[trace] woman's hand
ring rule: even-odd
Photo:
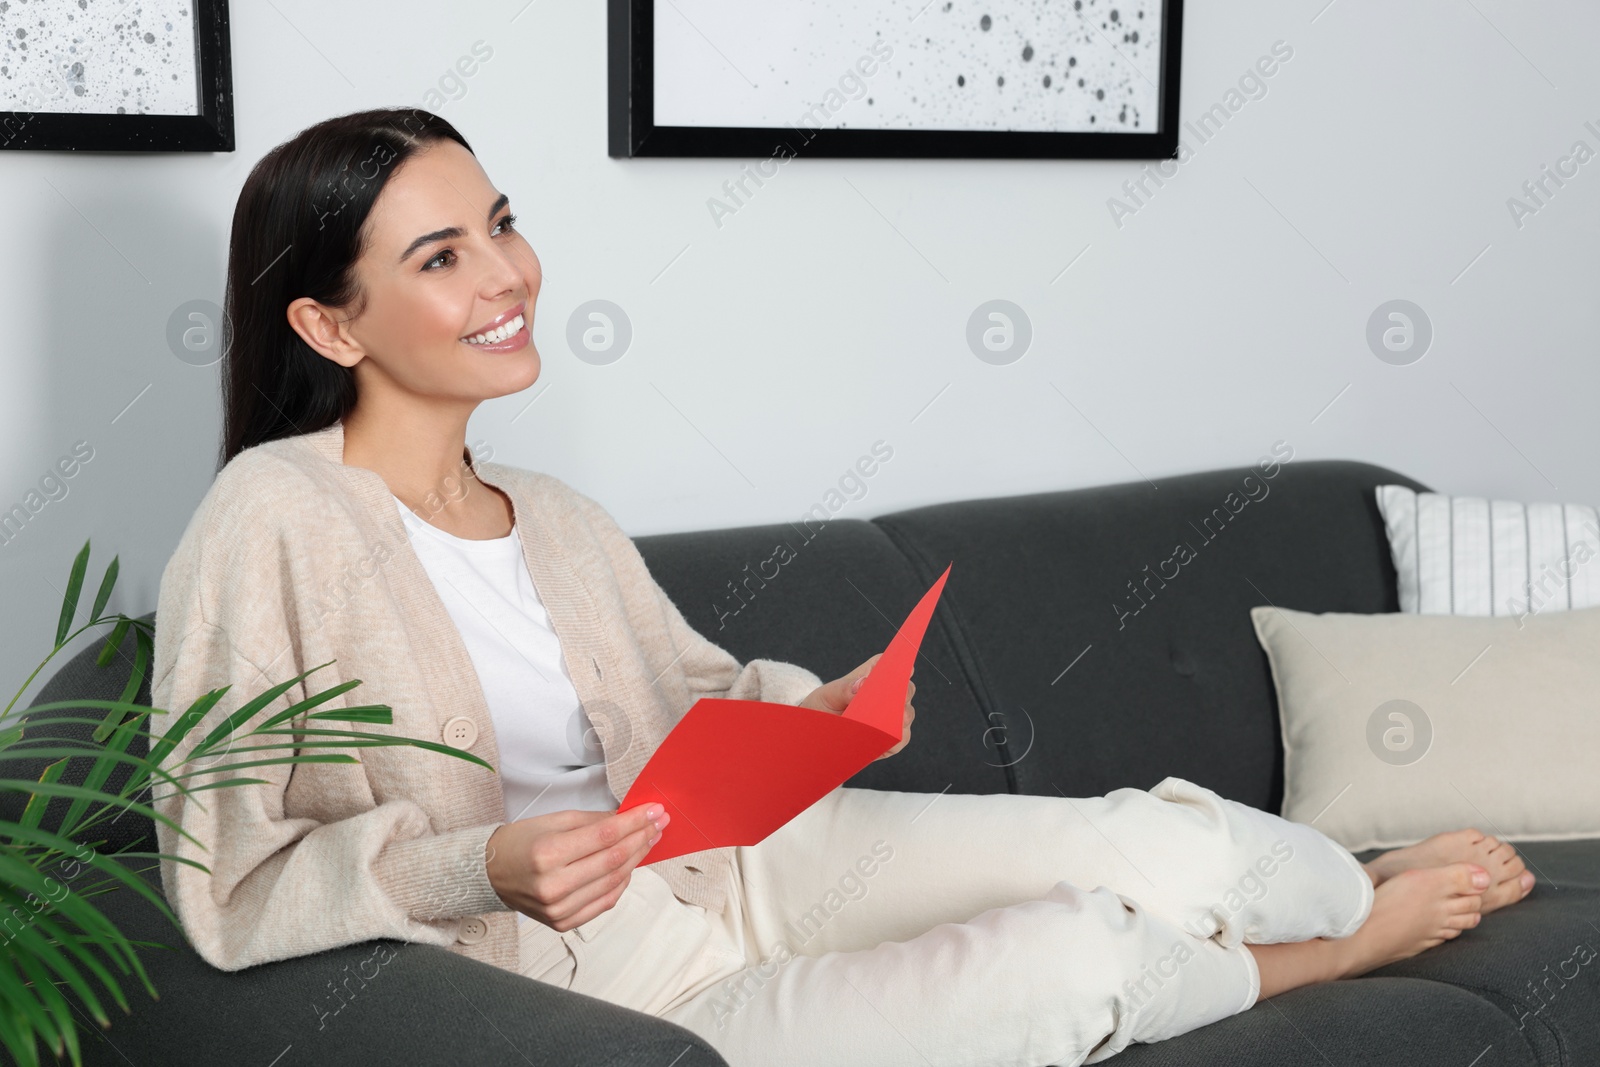
[[[880,652],[843,677],[827,683],[811,692],[798,706],[840,714],[846,710],[851,699],[873,666],[882,657]],[[915,687],[914,682],[908,680],[901,740],[876,759],[881,759],[899,752],[909,743],[911,728],[915,713],[912,703]]]
[[[500,825],[488,840],[487,874],[498,896],[506,905],[560,932],[572,929],[614,906],[631,880],[631,872],[654,844],[670,819],[662,805],[652,803],[617,812],[565,810]]]

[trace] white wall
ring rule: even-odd
[[[937,501],[1113,483],[1251,462],[1283,439],[1303,458],[1348,457],[1388,465],[1443,491],[1519,499],[1599,501],[1600,362],[1596,358],[1600,161],[1590,162],[1519,228],[1506,202],[1581,140],[1600,150],[1600,76],[1589,52],[1600,33],[1600,7],[1577,0],[1527,5],[1495,0],[1384,4],[1377,0],[1191,1],[1186,15],[1181,115],[1194,120],[1280,40],[1294,53],[1238,112],[1120,227],[1107,206],[1143,162],[793,160],[718,228],[707,206],[742,160],[615,161],[606,155],[605,5],[555,2],[367,5],[235,0],[232,29],[239,151],[212,156],[7,153],[0,162],[8,241],[0,263],[0,509],[8,508],[81,439],[95,455],[1,553],[0,686],[6,697],[47,650],[71,557],[92,536],[91,582],[116,552],[124,575],[112,607],[136,615],[155,607],[160,571],[211,479],[220,425],[216,367],[196,368],[173,357],[164,338],[167,315],[187,299],[221,300],[228,224],[244,174],[273,145],[323,117],[371,106],[413,104],[480,39],[495,53],[440,112],[459,125],[519,215],[548,272],[534,327],[545,370],[529,392],[485,403],[470,428],[498,460],[552,472],[604,503],[633,535],[787,520],[811,507],[881,438],[894,454],[838,514],[855,518]],[[1380,362],[1364,341],[1370,312],[1394,297],[1419,303],[1436,329],[1430,352],[1409,367]],[[565,344],[568,315],[594,297],[622,305],[636,332],[627,356],[603,368],[577,360]],[[964,341],[970,312],[993,297],[1020,304],[1035,330],[1029,353],[1006,367],[979,361]]]

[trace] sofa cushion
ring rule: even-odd
[[[1357,1065],[1364,1067],[1415,1067],[1420,1064],[1466,1067],[1532,1067],[1550,1062],[1536,1059],[1512,1021],[1470,991],[1437,982],[1405,977],[1367,977],[1297,988],[1257,1003],[1251,1009],[1159,1043],[1131,1045],[1108,1061],[1122,1067],[1191,1067],[1201,1063],[1233,1067],[1319,1067]]]
[[[1600,751],[1600,719],[1594,705],[1600,682],[1600,606],[1520,618],[1425,615],[1403,612],[1379,614],[1311,613],[1261,605],[1251,611],[1261,645],[1268,652],[1277,689],[1286,753],[1284,818],[1313,825],[1351,850],[1407,845],[1438,832],[1478,822],[1510,840],[1600,838],[1600,777],[1593,772],[1593,754]]]
[[[1401,611],[1426,614],[1517,615],[1600,606],[1600,519],[1594,507],[1575,503],[1521,502],[1417,492],[1403,486],[1381,485],[1375,491],[1377,504],[1386,524]]]
[[[152,999],[135,976],[117,976],[132,1011],[126,1015],[91,981],[112,1019],[110,1029],[102,1032],[74,994],[63,990],[78,1009],[85,1067],[161,1064],[173,1067],[213,1067],[218,1064],[539,1064],[543,1067],[587,1067],[600,1063],[629,1067],[727,1067],[726,1061],[699,1036],[677,1025],[609,1002],[529,979],[436,946],[382,939],[230,972],[218,971],[187,947],[181,932],[139,895],[125,888],[98,897],[97,906],[128,937],[173,946],[175,951],[141,949],[138,955],[160,999]],[[160,878],[152,866],[144,878],[159,891]]]
[[[826,681],[842,675],[886,649],[897,628],[944,567],[923,577],[875,524],[859,520],[835,519],[805,527],[778,525],[638,537],[634,540],[653,577],[696,630],[740,659],[773,658],[805,666]],[[992,793],[1007,791],[1003,752],[997,750],[951,625],[947,584],[923,640],[913,674],[915,717],[909,744],[896,755],[874,761],[843,784],[855,787],[927,792]],[[951,572],[951,583],[963,568],[959,561]]]
[[[1486,915],[1479,926],[1418,956],[1379,969],[1368,976],[1428,979],[1470,991],[1505,1014],[1543,1067],[1572,1067],[1600,1063],[1600,913],[1600,841],[1515,842],[1529,870],[1539,879],[1527,898]],[[1363,863],[1382,853],[1380,849],[1356,853]]]
[[[1276,813],[1281,797],[1282,754],[1267,663],[1252,634],[1249,608],[1267,602],[1310,611],[1395,612],[1394,572],[1372,488],[1379,483],[1416,484],[1383,467],[1345,461],[1297,460],[1280,463],[1270,479],[1259,466],[1093,488],[932,505],[883,515],[874,520],[917,564],[923,588],[953,560],[942,603],[958,619],[974,665],[983,713],[1008,732],[1017,787],[1021,792],[1090,797],[1124,786],[1150,787],[1169,774],[1187,778],[1233,799]],[[1187,562],[1166,564],[1181,543],[1194,549]],[[905,788],[941,788],[943,780]]]

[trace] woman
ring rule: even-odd
[[[277,147],[254,168],[238,199],[230,244],[223,465],[162,577],[153,698],[175,708],[219,685],[236,687],[207,714],[217,722],[248,695],[321,664],[284,702],[360,677],[355,702],[392,705],[395,734],[439,740],[485,759],[496,771],[412,747],[357,748],[362,761],[251,770],[267,784],[206,793],[206,806],[170,797],[162,810],[211,851],[159,824],[162,849],[212,868],[163,861],[165,887],[199,953],[225,970],[385,936],[425,942],[684,1024],[739,1065],[1083,1063],[1184,1032],[1301,985],[1364,973],[1452,938],[1532,887],[1514,848],[1471,829],[1444,833],[1365,865],[1316,830],[1225,799],[1181,778],[1089,798],[835,790],[757,846],[715,849],[639,867],[666,820],[658,805],[616,807],[669,726],[701,695],[766,700],[840,713],[876,657],[831,682],[790,663],[737,660],[690,628],[606,510],[552,476],[477,459],[464,447],[468,418],[482,401],[528,389],[541,370],[529,333],[542,278],[539,261],[464,139],[448,122],[420,110],[375,111],[330,119]]]

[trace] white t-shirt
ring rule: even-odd
[[[516,525],[506,537],[484,540],[463,539],[431,525],[395,497],[412,545],[462,637],[484,691],[498,744],[507,822],[561,810],[617,811],[619,805],[606,779],[604,756],[597,733],[582,707],[565,664],[557,634],[531,580]]]

